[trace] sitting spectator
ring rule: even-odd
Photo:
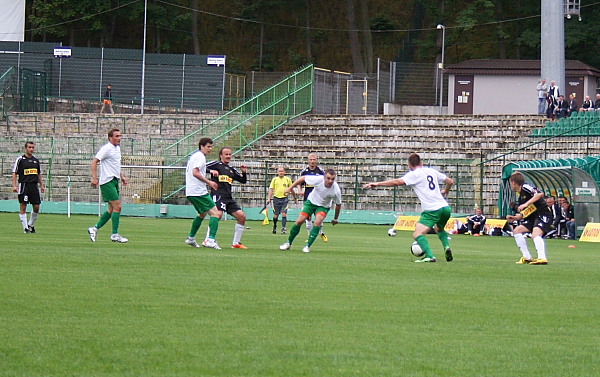
[[[553,216],[553,220],[550,226],[550,230],[545,234],[544,238],[555,238],[560,237],[561,227],[562,221],[563,219],[562,214],[562,210],[560,206],[556,201],[554,196],[547,196],[545,199],[548,206]]]
[[[582,104],[580,111],[587,111],[594,110],[594,103],[591,99],[590,96],[585,96],[585,99]]]
[[[578,109],[578,104],[576,99],[576,95],[574,93],[569,95],[569,101],[568,112],[568,116],[570,116],[574,113],[577,113],[579,108]]]
[[[576,230],[576,225],[574,215],[574,209],[572,205],[565,199],[562,204],[562,216],[564,217],[567,230],[567,234],[566,239],[573,240],[576,238],[575,232]]]
[[[555,109],[554,110],[555,113],[557,118],[563,118],[568,116],[569,106],[568,102],[565,99],[563,95],[560,95]]]
[[[451,232],[451,234],[463,234],[467,233],[468,229],[466,225],[464,223],[457,219],[454,219],[454,228]]]
[[[594,105],[594,110],[599,111],[600,111],[600,94],[596,94],[596,99]]]
[[[479,236],[485,233],[485,228],[486,218],[483,214],[482,208],[475,208],[475,214],[467,217],[467,230],[468,228],[467,234],[471,234],[475,236]]]

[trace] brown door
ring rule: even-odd
[[[474,79],[474,75],[458,75],[455,76],[454,93],[454,114],[473,114],[473,91],[474,85],[473,83]]]
[[[569,101],[569,95],[575,93],[578,106],[580,109],[584,99],[585,101],[584,94],[584,78],[581,76],[571,76],[569,77],[565,77],[565,83],[566,89],[564,93],[561,90],[561,94],[564,94],[567,101]],[[592,98],[592,101],[596,100]]]

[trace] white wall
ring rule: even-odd
[[[479,75],[474,78],[473,96],[471,97],[473,101],[473,112],[475,115],[498,114],[537,114],[538,98],[536,86],[537,87],[539,77],[535,76],[505,76]],[[453,81],[455,77],[451,77]]]

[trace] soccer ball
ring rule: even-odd
[[[411,253],[416,257],[421,257],[425,254],[424,252],[417,242],[416,241],[412,243],[411,248]]]
[[[393,237],[395,237],[397,235],[397,231],[393,228],[390,228],[387,233],[388,233],[388,236]]]

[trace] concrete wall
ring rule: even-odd
[[[475,75],[473,81],[474,86],[471,98],[473,102],[473,115],[488,115],[499,114],[512,115],[537,114],[538,97],[537,92],[538,76],[523,76]],[[586,94],[595,100],[597,82],[594,77],[584,76],[584,83],[583,96],[577,99],[580,106]],[[456,100],[454,93],[455,87],[455,74],[449,76],[448,101],[448,114],[456,114],[454,105]],[[568,99],[568,92],[572,92],[571,87],[567,88],[560,88],[560,92]],[[550,79],[546,79],[549,85]]]

